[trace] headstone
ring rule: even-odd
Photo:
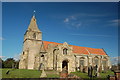
[[[43,77],[47,77],[46,73],[45,73],[44,69],[43,69],[40,77],[43,78]]]
[[[8,75],[10,71],[11,70],[7,70],[6,74]]]
[[[94,76],[93,75],[93,67],[91,65],[90,69],[91,67],[90,72],[90,77]]]
[[[88,75],[90,78],[90,66],[88,66]]]
[[[101,76],[100,75],[99,70],[100,67],[97,67],[97,70],[96,74],[97,72],[97,77]]]
[[[98,70],[98,66],[96,66],[98,65],[94,66],[94,76],[97,77]]]
[[[99,71],[98,73],[97,71],[97,77],[101,76],[100,75]]]

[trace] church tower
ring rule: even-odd
[[[18,68],[25,69],[34,69],[35,59],[35,55],[38,54],[39,54],[40,48],[40,47],[42,44],[42,33],[38,28],[36,21],[35,15],[35,13],[31,19],[30,23],[27,30],[24,35],[23,49],[23,53],[22,53],[20,62],[19,66],[21,66]]]

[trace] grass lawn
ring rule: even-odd
[[[81,78],[89,78],[87,73],[77,72],[71,72],[71,74],[74,74]]]
[[[106,78],[106,76],[110,75],[114,75],[114,72],[113,72],[109,70],[105,73],[100,73],[100,75],[102,78]]]
[[[74,74],[82,78],[84,78],[91,79],[89,78],[87,73],[77,72],[71,72],[71,74]],[[108,71],[105,73],[100,73],[100,77],[99,78],[107,78],[108,75],[114,75],[114,72],[113,72],[109,70],[110,71]],[[97,79],[97,78],[93,78],[96,79]]]
[[[5,69],[1,69],[0,70],[2,70],[2,78],[40,78],[41,72],[43,71],[34,70],[20,69],[7,69],[3,68]],[[45,71],[47,75],[47,78],[59,78],[59,74],[56,74],[56,71]],[[87,73],[75,72],[71,72],[71,74],[74,74],[82,78],[84,78],[91,79],[89,78]],[[114,73],[113,72],[109,70],[110,71],[108,71],[105,73],[100,73],[100,78],[107,78],[108,75],[114,75]],[[10,70],[9,74],[7,74],[5,73],[9,70]],[[95,77],[94,79],[96,79]]]
[[[0,69],[1,70],[2,70],[2,78],[40,78],[41,72],[43,71],[33,70],[21,69]],[[55,77],[59,77],[59,75],[55,74],[47,74],[47,77],[51,78]],[[9,74],[7,74],[5,73],[9,70],[10,70]],[[49,71],[48,70],[48,72],[49,72]]]
[[[59,75],[55,74],[51,74],[47,75],[47,78],[59,78]]]

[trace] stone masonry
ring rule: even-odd
[[[44,70],[42,69],[49,70],[55,70],[60,72],[64,69],[65,69],[69,72],[81,71],[82,72],[88,72],[88,68],[89,66],[93,66],[97,65],[100,71],[111,68],[110,60],[109,57],[103,49],[97,49],[93,48],[83,47],[78,46],[70,45],[66,42],[62,43],[51,42],[47,41],[42,41],[42,33],[38,28],[36,21],[35,15],[34,15],[31,20],[29,26],[24,35],[23,48],[23,52],[22,52],[19,64],[19,69],[31,69]]]

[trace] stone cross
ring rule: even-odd
[[[45,70],[44,72],[45,66],[44,65],[44,61],[42,61],[42,65],[43,63],[42,68],[43,66],[42,72],[40,76],[40,78],[47,77]]]

